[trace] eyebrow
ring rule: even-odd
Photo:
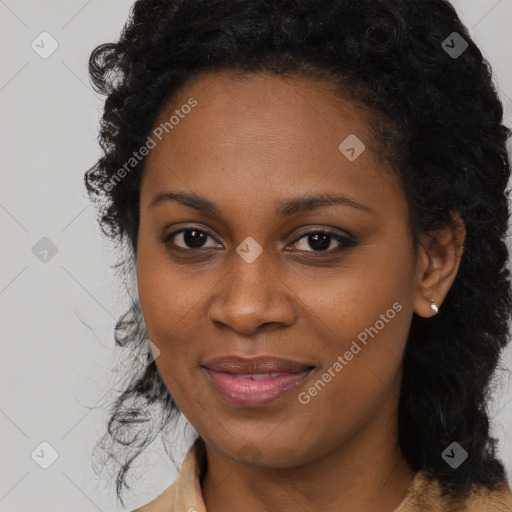
[[[285,201],[276,209],[275,214],[283,217],[290,216],[300,212],[311,211],[323,207],[334,205],[342,205],[351,207],[371,213],[376,213],[372,208],[344,195],[338,194],[320,194],[320,195],[292,198]],[[149,205],[148,209],[153,209],[158,205],[169,201],[173,201],[190,208],[219,217],[221,216],[221,211],[214,203],[207,199],[199,196],[197,194],[164,190],[153,197]]]

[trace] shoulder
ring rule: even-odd
[[[176,482],[162,492],[162,493],[149,503],[132,511],[133,512],[159,512],[164,510],[167,512],[174,512],[175,508],[175,503],[176,491],[177,483]]]
[[[491,490],[484,487],[475,487],[467,501],[467,508],[468,512],[512,512],[512,493],[506,482],[502,482],[497,488]]]
[[[490,512],[512,512],[512,493],[505,480],[492,489],[482,486],[474,486],[463,501],[454,501],[447,496],[443,496],[439,481],[434,477],[424,472],[418,472],[413,480],[404,500],[395,512]]]

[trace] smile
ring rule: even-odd
[[[267,373],[243,374],[236,374],[212,370],[208,368],[204,368],[209,378],[208,379],[218,393],[232,404],[249,407],[255,407],[268,404],[280,398],[293,390],[301,384],[308,376],[313,369],[292,373],[281,373],[277,372]]]

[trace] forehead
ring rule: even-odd
[[[306,139],[311,141],[304,149],[310,148],[314,144],[324,149],[332,142],[336,143],[346,130],[358,135],[374,153],[379,155],[373,140],[371,127],[375,119],[375,114],[363,105],[347,97],[330,81],[311,78],[301,75],[280,76],[267,73],[256,73],[245,74],[230,70],[207,73],[195,77],[180,88],[171,101],[161,111],[156,125],[164,124],[174,113],[178,113],[192,96],[198,103],[190,115],[180,116],[180,130],[176,124],[171,130],[176,136],[180,131],[185,138],[191,131],[183,129],[186,117],[193,119],[194,136],[205,142],[204,137],[208,131],[207,141],[215,143],[242,140],[247,136],[256,136],[263,141],[274,142],[273,147],[281,146]],[[327,129],[333,131],[332,138],[321,137]],[[244,131],[233,131],[239,127]]]
[[[286,190],[287,195],[297,195],[313,189],[324,192],[341,186],[348,195],[366,187],[367,200],[380,194],[384,185],[396,189],[398,185],[395,174],[380,157],[371,132],[374,113],[358,104],[334,93],[333,84],[302,76],[282,77],[263,73],[246,75],[225,71],[202,75],[185,84],[160,114],[155,127],[161,126],[174,115],[173,129],[164,130],[161,139],[148,155],[143,181],[144,188],[153,194],[166,187],[193,188],[200,187],[203,193],[233,199],[230,195],[235,189],[239,198],[257,193],[262,197],[277,196]],[[182,107],[190,103],[190,97],[198,103],[191,109]]]

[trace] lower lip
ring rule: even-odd
[[[230,402],[236,405],[247,406],[261,406],[272,402],[290,392],[302,383],[312,371],[311,369],[302,372],[294,373],[284,373],[278,376],[258,380],[237,378],[233,374],[215,371],[205,367],[205,369],[211,380],[211,382],[219,393]]]

